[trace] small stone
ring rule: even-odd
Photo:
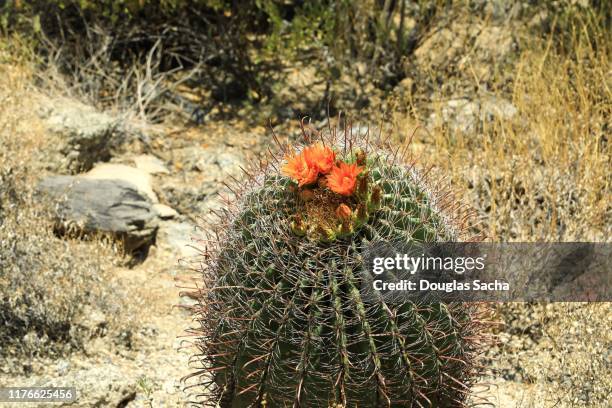
[[[140,169],[150,174],[169,174],[169,170],[162,161],[158,158],[154,156],[150,155],[140,155],[133,158],[136,168]]]
[[[67,360],[63,359],[62,359],[57,362],[56,367],[56,373],[61,376],[65,375],[69,370],[70,368],[70,364]]]
[[[176,210],[168,206],[163,204],[157,203],[152,206],[154,211],[156,212],[159,218],[163,219],[163,220],[176,218],[179,214]]]

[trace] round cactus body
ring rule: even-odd
[[[333,134],[315,143],[309,143],[298,153],[289,151],[251,176],[250,185],[240,193],[234,207],[221,215],[211,247],[207,248],[202,267],[205,285],[198,293],[200,300],[197,312],[201,369],[203,405],[227,407],[448,407],[463,406],[474,378],[478,371],[475,361],[479,342],[476,305],[412,302],[386,303],[383,298],[365,298],[360,290],[364,246],[377,241],[436,242],[455,241],[465,238],[456,220],[441,209],[448,206],[448,197],[434,192],[412,167],[402,164],[400,158],[384,149],[345,135],[339,143]]]

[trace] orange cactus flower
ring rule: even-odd
[[[323,145],[323,144],[319,142],[304,149],[303,153],[306,160],[311,166],[316,166],[321,174],[328,174],[334,166],[335,158],[335,154],[332,149]]]
[[[323,146],[320,142],[302,149],[304,150],[298,155],[293,155],[287,158],[287,163],[282,169],[283,174],[297,181],[300,187],[306,185],[314,183],[317,179],[319,174],[326,174],[330,172],[334,165],[335,159],[335,154],[331,148]]]
[[[296,155],[292,156],[287,159],[287,164],[282,169],[282,173],[287,176],[298,182],[299,187],[306,185],[311,184],[317,181],[318,173],[318,167],[310,165],[303,154]]]
[[[327,177],[327,186],[334,192],[341,195],[348,196],[352,195],[355,190],[357,177],[363,169],[362,167],[358,167],[357,164],[348,164],[341,162],[338,166],[334,167],[331,172]]]

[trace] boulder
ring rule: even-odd
[[[135,185],[123,180],[114,180],[96,179],[74,176],[56,176],[46,178],[39,183],[38,189],[56,199],[58,203],[57,216],[58,225],[65,229],[75,229],[79,231],[111,233],[124,242],[127,251],[132,251],[148,244],[153,240],[157,229],[158,219],[156,211],[152,207],[153,203],[149,197],[141,192]]]
[[[120,127],[120,120],[109,115],[98,111],[92,107],[70,99],[51,100],[44,104],[45,108],[41,109],[39,113],[49,130],[59,136],[59,151],[64,157],[60,169],[74,173],[90,170],[96,162],[109,160],[111,156],[111,151],[119,142],[118,138],[122,133]]]

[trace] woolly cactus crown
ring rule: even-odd
[[[204,283],[194,294],[200,301],[195,308],[199,369],[194,375],[199,377],[200,405],[230,407],[265,406],[271,407],[386,406],[464,406],[472,382],[479,370],[476,362],[480,341],[480,325],[475,304],[419,304],[411,302],[388,304],[382,299],[365,299],[360,291],[364,246],[377,241],[436,242],[467,239],[451,195],[437,193],[414,166],[403,164],[405,151],[390,148],[380,141],[372,142],[368,135],[353,135],[349,127],[343,132],[318,132],[302,128],[306,143],[298,148],[285,146],[260,169],[246,171],[249,181],[240,189],[231,186],[237,197],[222,210],[205,249],[200,272]]]

